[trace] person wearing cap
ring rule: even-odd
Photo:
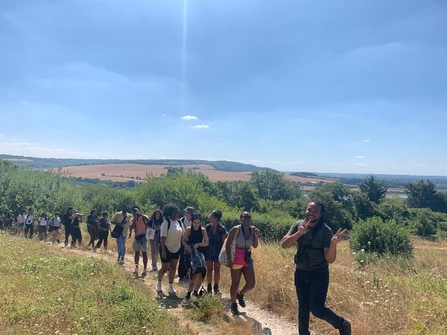
[[[143,261],[143,266],[144,268],[141,275],[142,279],[146,276],[147,272],[147,268],[148,258],[147,253],[148,245],[146,236],[147,228],[147,222],[149,221],[149,217],[141,213],[139,206],[133,206],[132,211],[133,217],[130,222],[129,237],[130,239],[132,235],[132,230],[136,231],[134,240],[132,244],[132,248],[134,252],[134,256],[135,268],[133,273],[137,278],[138,274],[139,260],[140,252],[142,253]]]
[[[110,222],[115,225],[122,226],[123,230],[121,236],[116,239],[118,256],[117,260],[117,264],[124,265],[124,262],[126,250],[126,242],[129,231],[130,222],[132,218],[132,214],[128,213],[128,208],[127,204],[123,204],[120,212],[115,213]]]
[[[184,280],[188,279],[188,270],[190,269],[190,265],[187,259],[187,256],[183,245],[181,245],[180,252],[180,258],[178,268],[178,276],[180,280]],[[194,208],[190,206],[187,206],[184,210],[184,216],[179,220],[181,221],[183,230],[185,230],[190,227],[192,226],[192,216],[194,213]]]

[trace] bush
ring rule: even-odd
[[[351,232],[350,246],[352,250],[357,252],[363,249],[368,253],[376,253],[379,255],[383,255],[388,253],[394,255],[403,255],[411,257],[413,252],[413,246],[411,242],[410,233],[406,228],[398,225],[394,220],[384,221],[379,217],[372,217],[364,221],[360,220],[354,227]]]

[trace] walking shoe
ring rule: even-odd
[[[161,281],[157,281],[156,286],[156,290],[157,292],[161,292],[162,290],[162,286]]]
[[[349,321],[345,319],[344,318],[343,323],[342,327],[339,330],[339,334],[342,335],[351,335],[351,325]]]
[[[138,275],[138,267],[136,267],[133,272],[133,275],[137,277]]]
[[[234,315],[239,315],[239,313],[237,303],[232,303],[231,308],[231,313]]]
[[[142,278],[146,277],[147,271],[145,268],[142,273],[141,277],[144,277]]]
[[[158,270],[159,269],[155,266],[154,268],[153,266],[151,271],[153,272],[157,272]]]
[[[207,286],[207,293],[210,294],[212,293],[212,286],[213,285],[209,284]]]
[[[214,294],[215,295],[219,295],[220,293],[219,289],[217,284],[215,284],[213,288]]]
[[[244,308],[246,307],[246,304],[244,300],[244,295],[240,294],[240,293],[238,290],[236,297],[238,301],[240,306]]]
[[[176,291],[172,285],[172,283],[170,283],[168,288],[168,292],[171,294],[175,294],[176,292]]]
[[[182,299],[182,304],[186,304],[189,300],[191,296],[191,292],[187,292],[187,293],[183,300]]]

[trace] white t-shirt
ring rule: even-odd
[[[47,225],[47,221],[49,221],[44,217],[39,217],[38,222],[39,222],[39,226],[45,226]]]
[[[184,228],[185,229],[192,226],[192,221],[187,219],[188,218],[184,217],[180,220],[183,222]]]
[[[166,237],[165,245],[170,252],[174,253],[178,252],[181,246],[181,241],[183,233],[183,230],[181,225],[178,221],[174,220],[170,220],[171,224],[168,232],[168,221],[164,220],[160,228],[160,237]]]
[[[32,214],[30,214],[26,216],[26,221],[25,223],[29,225],[33,224],[34,220],[34,215]]]
[[[51,217],[53,218],[49,219],[49,224],[54,227],[59,228],[60,226],[61,221],[60,217]]]
[[[18,224],[22,223],[25,223],[26,217],[26,216],[21,214],[20,215],[19,214],[17,218],[17,222]]]

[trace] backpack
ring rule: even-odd
[[[192,269],[194,273],[205,273],[206,271],[206,265],[205,256],[201,252],[194,248],[193,248],[190,255],[191,259],[190,263],[191,265],[191,269]]]

